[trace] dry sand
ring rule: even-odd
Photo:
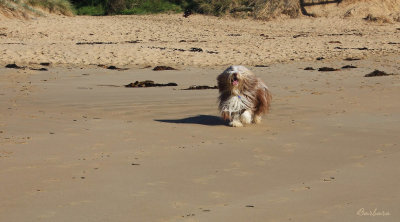
[[[335,20],[332,26],[326,18],[266,22],[194,16],[186,20],[176,16],[104,17],[42,18],[32,21],[9,21],[0,24],[0,42],[1,62],[38,67],[29,63],[52,62],[49,71],[24,70],[0,68],[0,221],[272,221],[400,221],[400,183],[399,153],[400,137],[400,75],[367,78],[362,76],[376,69],[395,74],[400,74],[399,44],[387,44],[399,42],[399,25],[369,23],[359,20]],[[263,68],[249,67],[270,86],[274,98],[271,111],[260,125],[241,128],[230,128],[218,118],[216,99],[218,90],[180,90],[191,85],[214,85],[216,77],[226,65],[232,63],[250,65],[271,65]],[[161,83],[176,82],[179,86],[158,88],[126,88],[122,86],[131,82],[148,79]],[[305,67],[340,67],[351,64],[359,68],[331,72],[305,71]],[[141,66],[174,65],[180,70],[156,72]],[[110,70],[86,64],[105,64],[132,67],[125,71]],[[75,45],[91,41],[118,42],[106,45]],[[173,47],[186,50],[192,47],[202,48],[204,52],[172,51]],[[376,213],[391,215],[359,216],[376,209]],[[334,47],[351,48],[366,47],[370,50],[347,49],[339,50]],[[359,61],[343,61],[347,57],[360,57]],[[142,40],[138,43],[125,43],[132,40]],[[220,52],[211,55],[206,50]],[[315,61],[321,56],[327,59]]]
[[[0,47],[1,65],[14,62],[21,65],[31,63],[50,62],[54,64],[79,65],[100,64],[133,67],[144,67],[150,65],[164,65],[200,67],[226,66],[232,64],[253,65],[264,65],[272,63],[292,61],[314,61],[317,57],[332,58],[344,58],[353,56],[362,57],[399,53],[400,23],[379,23],[367,22],[359,18],[353,18],[343,19],[338,17],[324,18],[306,18],[279,20],[268,22],[258,21],[247,19],[242,20],[194,15],[186,19],[180,15],[152,15],[146,16],[84,17],[71,17],[67,18],[58,16],[40,17],[33,20],[17,20],[3,19],[0,24]],[[201,53],[191,48],[201,48]]]

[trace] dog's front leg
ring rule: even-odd
[[[245,110],[240,116],[240,121],[244,124],[250,124],[252,123],[252,119],[253,113],[251,110]]]
[[[238,113],[233,113],[232,116],[232,120],[229,124],[230,126],[235,127],[242,127],[243,125],[240,120],[240,114]]]

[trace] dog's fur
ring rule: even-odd
[[[235,127],[241,127],[241,126],[253,123],[260,123],[262,115],[268,112],[271,102],[272,97],[268,88],[262,80],[254,75],[250,70],[243,66],[230,66],[222,73],[217,77],[219,92],[219,109],[224,120],[229,120],[229,125]]]

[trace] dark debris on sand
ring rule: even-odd
[[[362,60],[359,58],[352,58],[349,57],[344,59],[346,61],[353,61]]]
[[[298,34],[293,36],[293,38],[306,37],[308,37],[308,35],[303,33],[302,34]]]
[[[370,22],[376,22],[387,23],[391,23],[389,19],[383,17],[375,16],[371,15],[373,14],[369,14],[364,18],[363,19]]]
[[[307,67],[305,68],[303,69],[305,70],[316,70],[312,67]]]
[[[197,90],[212,89],[218,89],[218,87],[216,86],[198,85],[193,85],[185,89],[181,89],[184,90]]]
[[[40,71],[48,71],[48,69],[43,67],[41,68],[29,67],[23,66],[19,66],[14,63],[15,64],[8,64],[4,67],[6,68],[19,69],[25,69],[27,68],[31,70]],[[40,63],[40,65],[44,66],[48,66],[51,64],[49,63]],[[47,64],[49,65],[46,65]]]
[[[264,37],[264,39],[276,39],[274,37],[270,37],[269,35],[264,34],[260,34],[261,37]]]
[[[121,71],[128,70],[128,68],[120,68],[113,65],[109,66],[104,65],[100,64],[99,66],[98,64],[98,67],[105,68],[105,69],[114,70]]]
[[[6,68],[21,69],[25,69],[25,67],[21,66],[19,66],[14,63],[15,64],[8,64],[4,67]]]
[[[199,48],[193,47],[187,50],[186,49],[178,48],[174,48],[160,47],[150,46],[147,48],[154,49],[165,50],[169,50],[183,52],[192,52],[196,53],[201,52],[199,53],[205,52],[211,54],[219,54],[219,52],[217,51],[204,50],[201,48]],[[188,40],[181,40],[178,42],[206,42],[206,41]]]
[[[350,65],[346,65],[341,68],[343,69],[349,69],[358,68],[356,66]]]
[[[339,69],[337,69],[329,67],[322,67],[317,70],[323,72],[335,71],[339,71]]]
[[[153,68],[153,71],[157,71],[172,70],[177,70],[175,68],[168,66],[157,66]]]
[[[165,84],[155,83],[154,81],[150,80],[147,80],[143,81],[136,81],[127,85],[124,86],[130,88],[135,88],[152,87],[156,87],[173,86],[178,86],[177,83],[173,83],[173,82]]]
[[[374,70],[374,71],[370,73],[365,75],[364,77],[372,77],[385,76],[396,75],[394,74],[389,74],[383,71],[378,70]]]
[[[118,44],[115,42],[77,42],[76,45],[93,45],[108,44]]]
[[[136,44],[136,43],[140,43],[142,41],[140,40],[132,40],[128,41],[125,41],[125,43]]]
[[[77,42],[76,45],[101,45],[105,44],[103,45],[118,44],[125,44],[123,43],[134,44],[139,43],[142,41],[140,40],[128,40],[130,41],[116,42],[104,42],[100,41],[88,42]]]
[[[203,49],[201,48],[192,47],[189,51],[192,52],[203,52]]]
[[[30,70],[41,71],[49,71],[47,70],[49,69],[45,68],[41,67],[43,68],[29,68]]]
[[[366,50],[372,50],[366,47],[349,48],[337,47],[335,47],[335,48],[335,49],[344,50],[350,50],[348,49],[359,50],[363,51]]]
[[[114,70],[122,71],[123,70],[128,70],[128,68],[119,68],[115,66],[108,66],[107,69]]]

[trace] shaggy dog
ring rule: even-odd
[[[230,120],[229,125],[235,127],[240,127],[246,124],[257,123],[261,123],[261,116],[269,110],[272,97],[270,92],[264,82],[244,66],[231,66],[217,77],[219,92],[219,109],[224,120]]]

